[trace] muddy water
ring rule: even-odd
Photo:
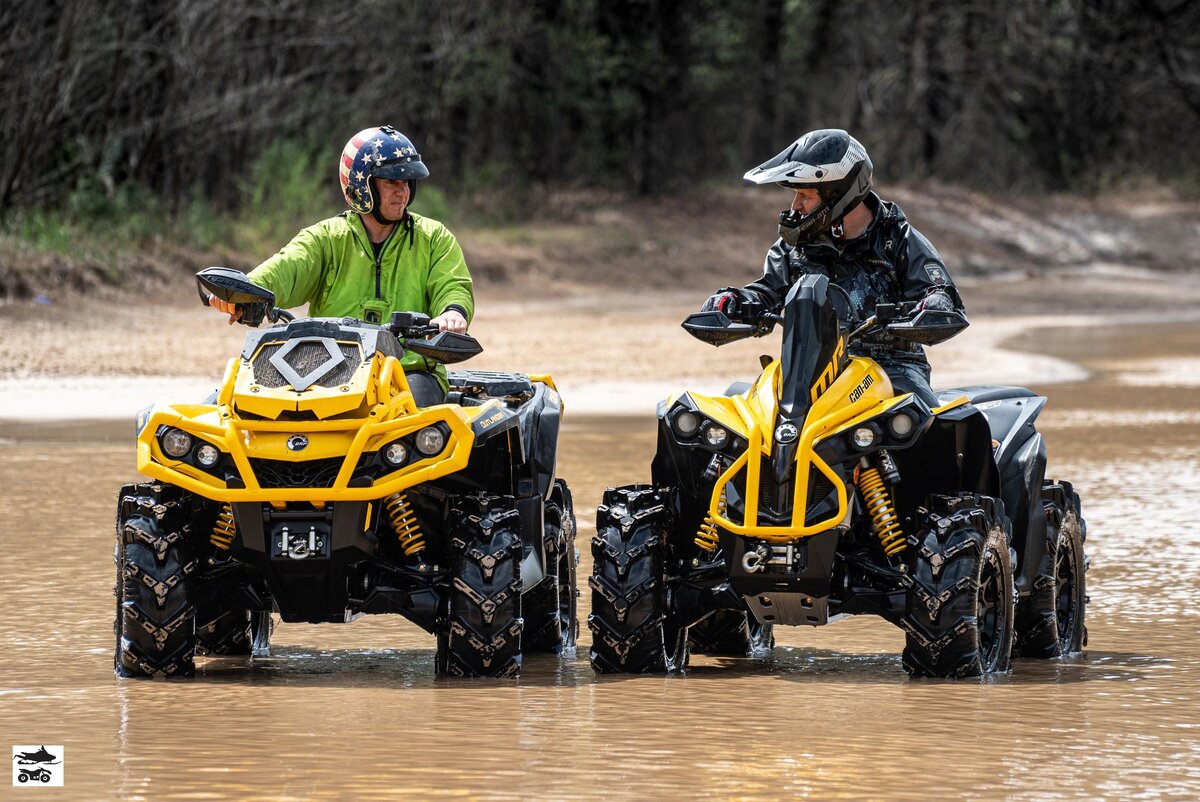
[[[195,682],[119,682],[111,674],[113,496],[133,474],[129,424],[0,425],[0,483],[4,514],[0,540],[0,742],[66,745],[65,789],[22,793],[70,799],[728,798],[901,799],[1131,799],[1200,796],[1200,534],[1200,381],[1200,326],[1102,331],[1103,342],[1069,331],[1042,334],[1037,347],[1080,360],[1095,372],[1092,381],[1055,388],[1040,426],[1049,440],[1053,475],[1073,480],[1081,493],[1090,534],[1090,645],[1083,656],[1059,662],[1017,661],[1012,674],[982,682],[910,681],[900,667],[901,632],[876,619],[852,619],[821,629],[782,629],[773,658],[762,660],[697,658],[685,677],[596,678],[586,664],[586,630],[578,659],[529,658],[519,683],[433,680],[433,639],[399,618],[364,618],[348,626],[280,625],[270,659],[208,661]],[[589,514],[605,485],[644,479],[654,438],[651,421],[567,419],[560,470],[574,486],[581,515],[581,586],[588,571]]]

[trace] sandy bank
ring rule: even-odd
[[[717,394],[734,381],[752,378],[757,373],[758,353],[778,353],[779,335],[716,349],[687,337],[677,326],[688,307],[678,308],[668,298],[651,318],[630,319],[629,313],[592,314],[560,305],[553,314],[529,313],[524,307],[500,305],[480,318],[473,330],[489,349],[469,365],[477,369],[547,371],[554,375],[570,413],[651,415],[659,399],[682,388]],[[184,350],[175,366],[209,365],[207,374],[161,370],[162,351],[153,338],[131,326],[108,353],[94,346],[92,361],[71,359],[86,344],[42,354],[45,373],[0,377],[0,420],[131,419],[137,410],[157,400],[200,400],[216,386],[225,357],[234,352],[245,329],[228,329],[200,310],[193,316],[180,311],[192,326],[161,329],[161,338]],[[1042,317],[979,319],[961,336],[930,351],[936,388],[983,383],[1037,385],[1083,380],[1087,371],[1065,359],[1004,348],[1003,341],[1046,322]],[[1084,326],[1096,323],[1092,317],[1055,318],[1055,326]],[[72,362],[84,368],[71,375]]]

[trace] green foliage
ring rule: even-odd
[[[299,229],[336,214],[344,208],[336,186],[336,173],[331,181],[333,159],[318,146],[298,140],[277,139],[271,142],[249,169],[249,176],[239,187],[242,200],[232,245],[251,253],[270,253],[289,240]]]
[[[81,175],[60,207],[22,209],[0,216],[0,234],[36,251],[102,261],[120,253],[144,249],[165,238],[176,245],[199,251],[232,251],[247,254],[251,259],[264,258],[293,237],[299,229],[341,212],[345,207],[335,182],[329,181],[330,159],[318,147],[296,140],[279,140],[267,147],[238,188],[239,207],[223,210],[196,185],[174,213],[169,213],[153,192],[132,182],[113,188],[109,177],[99,171]],[[434,185],[421,185],[413,211],[452,224],[456,217],[448,197]],[[501,177],[490,173],[481,177],[481,185],[493,186]]]
[[[412,210],[418,214],[431,218],[448,225],[453,225],[456,221],[451,205],[445,194],[435,186],[429,185],[420,185],[417,198],[412,204]]]
[[[291,0],[266,4],[181,0],[129,4],[6,0],[0,62],[6,71],[4,113],[0,115],[0,211],[40,210],[48,219],[23,223],[49,247],[66,247],[58,217],[100,222],[97,237],[154,236],[177,224],[183,237],[260,252],[272,249],[302,226],[343,209],[332,164],[346,136],[370,125],[390,122],[411,136],[430,162],[434,184],[456,200],[496,192],[517,199],[525,187],[608,188],[645,193],[688,191],[701,176],[731,182],[800,133],[818,127],[849,127],[871,151],[881,179],[935,178],[991,189],[1038,186],[1095,191],[1097,174],[1193,186],[1200,168],[1200,67],[1200,2],[1133,0],[1027,2],[881,3],[864,0],[418,0],[411,2]],[[519,216],[524,206],[512,201],[484,207],[489,214]],[[432,194],[415,205],[437,217]],[[237,225],[219,222],[236,208]]]
[[[21,242],[35,250],[66,254],[70,252],[74,238],[73,227],[59,214],[51,211],[38,209],[11,214],[5,217],[0,229],[5,235]]]
[[[87,173],[79,177],[61,207],[25,209],[5,216],[0,226],[0,231],[21,241],[34,250],[84,258],[98,258],[129,248],[143,245],[155,237],[166,233],[163,223],[168,218],[156,205],[156,199],[144,190],[131,184],[110,191],[104,176],[98,173]]]
[[[221,214],[213,204],[205,198],[200,190],[196,189],[171,222],[177,237],[188,244],[198,249],[207,251],[236,246],[235,231],[235,218],[227,213]]]

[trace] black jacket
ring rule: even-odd
[[[877,304],[922,300],[934,293],[942,292],[956,311],[963,311],[961,299],[945,265],[933,245],[908,222],[899,206],[881,199],[872,191],[864,201],[875,213],[874,219],[863,236],[839,246],[827,236],[796,249],[777,239],[765,258],[763,276],[740,291],[747,300],[763,304],[771,311],[778,313],[791,286],[804,274],[820,273],[847,291],[861,319],[869,316]],[[925,362],[923,346],[882,338],[860,340],[851,348],[852,352],[882,358],[890,357]]]

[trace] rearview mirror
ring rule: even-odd
[[[242,304],[264,303],[270,306],[274,305],[275,296],[273,292],[258,286],[249,281],[245,274],[234,269],[222,267],[210,267],[196,273],[196,278],[201,287],[212,295],[227,303]],[[201,297],[207,304],[207,299]]]

